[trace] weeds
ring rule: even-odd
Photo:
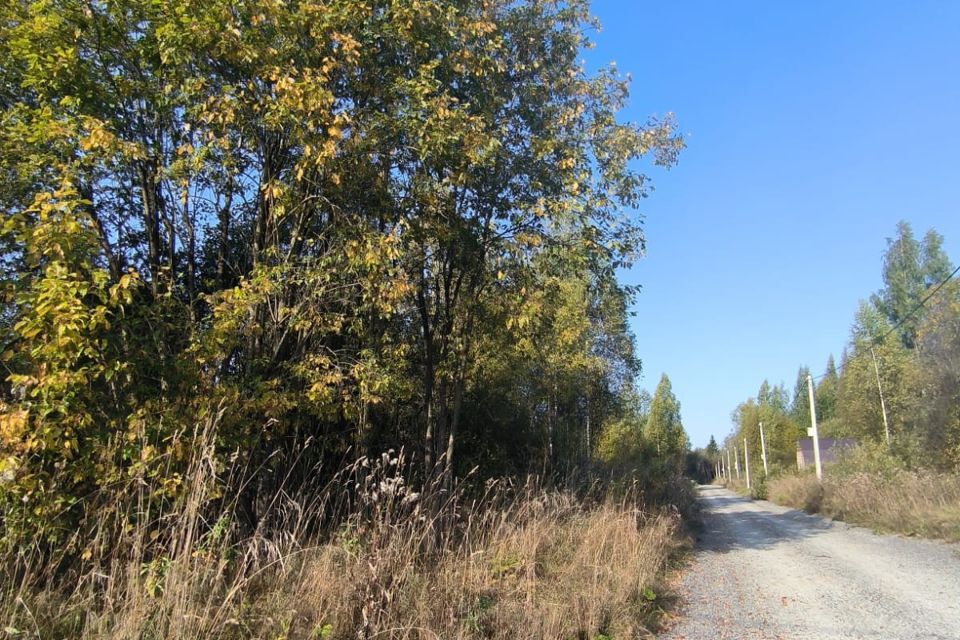
[[[326,486],[296,493],[286,486],[270,499],[270,509],[254,532],[240,535],[233,503],[225,502],[222,512],[211,518],[201,512],[209,467],[198,463],[192,480],[198,494],[161,519],[164,529],[140,524],[111,550],[53,564],[39,553],[11,552],[3,559],[1,613],[6,634],[11,637],[156,638],[396,638],[400,639],[537,638],[632,638],[650,634],[662,607],[658,577],[676,544],[679,516],[674,512],[643,507],[643,494],[635,487],[614,500],[596,488],[583,493],[505,481],[487,482],[482,491],[468,494],[462,487],[439,481],[414,491],[403,454],[388,454],[377,460],[362,459],[340,471]],[[103,521],[97,536],[103,540],[117,540],[113,522]],[[94,540],[86,548],[101,549]]]
[[[866,450],[853,453],[825,470],[822,484],[810,473],[784,475],[768,480],[769,498],[775,502],[883,531],[956,541],[960,540],[960,475],[921,469],[908,469],[894,458]]]

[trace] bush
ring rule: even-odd
[[[761,474],[759,478],[752,483],[751,491],[750,495],[752,499],[761,500],[766,500],[768,496],[767,476],[762,474]]]

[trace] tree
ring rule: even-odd
[[[943,250],[943,237],[931,228],[918,243],[908,222],[900,222],[895,239],[888,239],[883,261],[884,287],[867,302],[861,300],[853,325],[848,346],[844,349],[839,372],[831,355],[826,370],[815,387],[815,403],[821,436],[852,436],[863,442],[885,440],[884,408],[891,441],[890,453],[910,465],[955,468],[960,464],[960,421],[956,410],[960,402],[956,351],[960,353],[958,285],[950,280],[954,267]],[[782,464],[789,464],[793,454],[793,444],[811,424],[808,397],[808,367],[799,368],[788,415],[785,390],[763,382],[756,398],[740,404],[732,415],[736,427],[732,442],[754,442],[756,424],[763,421],[769,448]]]
[[[719,455],[719,448],[713,435],[711,435],[709,442],[705,450],[708,457],[712,460],[717,460]]]
[[[686,452],[689,448],[689,441],[682,424],[680,412],[680,403],[673,394],[671,382],[666,374],[662,375],[651,401],[649,415],[644,430],[644,436],[652,445],[658,454],[667,457],[672,457]]]
[[[861,440],[881,441],[885,438],[880,393],[882,389],[890,430],[894,437],[904,429],[909,415],[910,397],[910,375],[909,355],[898,334],[894,333],[885,317],[872,305],[862,301],[858,310],[852,330],[850,352],[843,367],[838,389],[838,430],[830,435],[853,436]]]
[[[955,268],[943,248],[944,237],[934,229],[930,229],[925,234],[922,243],[921,275],[926,288],[934,287],[947,279]]]
[[[892,326],[900,324],[899,333],[905,347],[913,348],[924,311],[919,306],[928,288],[944,280],[952,270],[951,264],[942,248],[943,238],[932,229],[927,232],[921,244],[915,239],[911,226],[905,220],[897,224],[897,237],[888,240],[883,265],[884,288],[872,297],[872,302],[887,318]]]
[[[815,394],[816,410],[818,421],[825,422],[832,419],[835,415],[837,400],[837,390],[839,382],[839,374],[833,356],[829,355],[824,374],[815,386]]]
[[[5,3],[0,10],[0,120],[2,291],[0,330],[9,377],[1,390],[3,474],[4,536],[29,541],[36,529],[55,538],[100,515],[89,497],[100,486],[140,496],[142,485],[155,488],[143,513],[158,513],[182,498],[190,456],[210,453],[210,467],[252,469],[256,479],[213,478],[210,495],[238,494],[245,527],[256,528],[266,493],[283,477],[308,479],[331,460],[398,447],[416,452],[421,478],[438,473],[446,479],[478,462],[484,471],[568,469],[589,457],[592,429],[624,416],[638,366],[626,318],[633,290],[617,283],[616,272],[640,255],[645,243],[635,208],[650,191],[641,162],[670,166],[683,145],[670,117],[637,125],[617,120],[628,96],[627,83],[612,67],[590,75],[578,61],[592,24],[585,2],[400,0],[385,6],[352,0],[323,3],[121,0],[111,3]],[[107,509],[127,499],[98,493]]]
[[[927,461],[946,468],[960,468],[960,286],[955,282],[950,282],[931,305],[925,318],[918,331],[918,357],[916,378],[919,389],[914,411],[918,417],[915,428]]]
[[[811,418],[809,404],[809,396],[807,379],[810,374],[809,366],[801,366],[798,371],[792,399],[790,406],[790,415],[794,423],[803,427],[804,429],[811,425]]]

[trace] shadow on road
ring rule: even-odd
[[[703,527],[697,538],[697,548],[705,552],[724,553],[737,549],[767,549],[783,543],[817,536],[834,527],[831,521],[794,510],[783,513],[765,510],[763,502],[755,502],[733,494],[726,490],[711,486],[700,487]]]

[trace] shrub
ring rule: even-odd
[[[761,500],[766,500],[768,496],[767,476],[762,474],[761,474],[758,479],[753,482],[750,495],[752,499]]]

